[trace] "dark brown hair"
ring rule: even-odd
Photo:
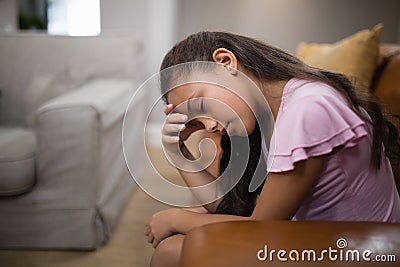
[[[353,84],[344,75],[310,67],[292,55],[286,52],[257,40],[247,37],[225,32],[213,32],[203,31],[189,36],[185,39],[175,45],[166,55],[161,65],[161,70],[181,63],[197,61],[213,61],[212,55],[215,50],[219,48],[225,48],[231,51],[236,57],[240,65],[244,68],[246,72],[250,73],[261,81],[275,81],[286,80],[294,77],[307,80],[323,82],[335,88],[347,101],[349,106],[363,121],[372,126],[373,131],[372,154],[372,163],[376,168],[380,168],[381,158],[383,151],[392,162],[398,163],[400,158],[400,146],[398,133],[396,127],[385,118],[378,103],[372,94],[366,93],[365,90],[356,90]],[[167,88],[168,80],[164,80],[164,84],[162,83],[162,90],[165,94]],[[368,115],[363,112],[363,110],[367,111]]]
[[[261,147],[261,133],[258,122],[252,132],[248,137],[248,143],[246,137],[232,136],[222,136],[221,141],[221,146],[223,153],[220,162],[220,167],[219,171],[221,176],[225,171],[228,178],[229,177],[236,177],[238,173],[242,173],[240,164],[235,164],[235,162],[242,162],[245,160],[249,160],[242,176],[233,189],[228,192],[218,206],[215,213],[222,214],[227,214],[243,216],[251,216],[254,209],[257,197],[261,192],[264,182],[253,192],[249,191],[250,182],[256,177],[259,179],[265,179],[267,173],[267,169]],[[242,153],[231,153],[231,148],[234,147],[238,150],[240,150],[242,146],[244,151],[249,148],[248,158]]]

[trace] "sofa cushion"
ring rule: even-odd
[[[330,71],[342,73],[346,75],[354,82],[365,88],[369,88],[377,63],[379,55],[379,41],[380,33],[383,27],[383,24],[378,24],[371,30],[365,30],[358,32],[353,35],[332,44],[304,43],[300,43],[296,51],[296,56],[304,62],[314,67],[325,69]]]
[[[34,127],[33,115],[38,107],[52,98],[73,90],[91,81],[99,78],[128,79],[135,81],[143,78],[143,68],[141,68],[142,48],[141,42],[135,35],[127,33],[105,33],[98,36],[85,36],[79,37],[51,35],[36,33],[0,33],[0,87],[2,91],[2,103],[0,111],[0,125],[16,125],[24,127]]]
[[[34,185],[35,169],[35,162],[36,140],[35,135],[32,131],[20,128],[0,127],[0,196],[20,194],[30,189]]]

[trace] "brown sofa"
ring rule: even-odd
[[[181,267],[247,266],[368,266],[400,266],[400,224],[396,224],[365,222],[315,222],[267,221],[263,222],[253,221],[251,222],[229,222],[206,225],[192,230],[185,239],[183,247],[181,262]],[[400,131],[400,67],[400,45],[382,44],[380,48],[380,58],[374,76],[371,89],[380,99],[385,110]],[[400,186],[400,168],[393,165],[397,186]],[[313,250],[316,252],[314,260]],[[326,250],[321,256],[321,251]]]

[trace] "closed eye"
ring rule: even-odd
[[[203,114],[205,111],[204,102],[204,98],[201,98],[200,106],[200,110]]]

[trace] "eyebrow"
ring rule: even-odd
[[[193,101],[191,101],[195,94],[194,92],[188,99],[187,104],[187,112],[190,113],[191,111],[191,102]]]
[[[187,110],[189,114],[191,110],[191,98],[189,98],[187,102]]]

